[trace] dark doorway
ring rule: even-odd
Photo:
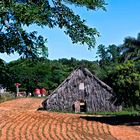
[[[86,112],[86,102],[82,101],[80,101],[80,112]]]
[[[78,112],[86,112],[86,102],[84,101],[76,101],[73,105],[73,111],[77,113]]]

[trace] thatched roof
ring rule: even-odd
[[[65,85],[77,72],[77,71],[81,70],[84,74],[95,79],[102,87],[107,89],[109,92],[113,93],[113,89],[98,78],[94,75],[86,68],[82,67],[78,67],[77,69],[72,72],[71,73],[58,87],[54,90],[52,94],[50,94],[50,96],[54,93],[61,87]]]

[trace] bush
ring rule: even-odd
[[[14,98],[15,98],[14,94],[9,92],[4,92],[6,93],[1,93],[0,96],[0,103],[5,101],[10,100]]]

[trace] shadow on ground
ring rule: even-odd
[[[40,107],[36,110],[39,111],[44,111],[46,110],[42,107]]]
[[[104,116],[100,117],[92,116],[80,116],[81,119],[84,119],[88,121],[95,121],[108,124],[113,125],[126,125],[131,126],[136,125],[140,125],[140,115],[136,116],[126,115],[121,115],[117,116]]]

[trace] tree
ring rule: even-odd
[[[3,84],[4,87],[6,85],[4,85],[7,80],[8,76],[8,72],[7,74],[8,71],[6,65],[6,64],[1,58],[0,61],[0,84]]]
[[[119,47],[114,44],[110,45],[107,47],[104,45],[102,44],[98,46],[98,48],[97,53],[100,59],[100,62],[103,63],[113,62],[117,62],[120,55],[120,52]]]
[[[107,48],[105,45],[99,45],[98,48],[97,53],[100,58],[99,62],[100,62],[101,73],[100,75],[103,81],[112,87],[118,97],[118,103],[124,103],[124,106],[127,107],[135,107],[140,106],[140,59],[140,35],[139,33],[137,38],[128,37],[124,39],[124,43],[120,46],[113,45],[109,45]]]
[[[137,38],[130,37],[126,37],[124,40],[124,42],[121,46],[120,48],[122,53],[122,61],[125,62],[128,60],[136,60],[140,59],[140,32],[137,37]]]
[[[107,50],[107,47],[106,49],[105,45],[102,44],[98,46],[98,48],[97,53],[99,57],[101,60],[102,61],[107,61],[109,57]]]
[[[5,80],[9,86],[8,85],[8,89],[13,90],[15,89],[14,83],[18,83],[17,82],[21,83],[21,86],[22,90],[25,90],[31,87],[35,88],[36,86],[44,87],[49,90],[53,90],[58,87],[67,76],[75,69],[80,66],[84,66],[86,67],[96,75],[100,76],[102,74],[100,71],[99,65],[95,62],[84,60],[76,60],[75,58],[67,59],[52,60],[44,59],[39,58],[38,61],[30,59],[31,58],[25,59],[20,59],[22,58],[19,59],[11,62],[5,65],[8,69],[8,75],[10,75],[10,78],[7,78],[10,80],[5,79]]]
[[[107,49],[107,51],[109,54],[110,61],[114,62],[118,62],[118,59],[120,55],[119,47],[113,44],[111,45],[109,45]]]
[[[139,70],[140,72],[140,67],[139,65],[140,61],[136,61],[128,60],[128,61],[122,64],[116,64],[118,65],[114,66],[113,71],[107,76],[109,77],[105,79],[106,83],[107,83],[113,88],[117,95],[119,100],[119,103],[124,103],[124,106],[127,107],[132,107],[130,106],[136,107],[136,105],[139,105],[140,107],[140,75]]]
[[[35,24],[39,26],[47,26],[51,28],[57,27],[65,30],[64,32],[70,37],[73,43],[77,43],[86,44],[90,47],[88,48],[94,47],[95,43],[95,36],[98,36],[99,34],[95,28],[90,28],[85,24],[85,20],[81,20],[80,16],[75,14],[68,6],[72,4],[78,6],[85,7],[88,9],[94,10],[100,8],[104,9],[105,4],[104,0],[2,0],[0,3],[0,10],[1,8],[0,15],[0,52],[2,53],[6,52],[8,54],[12,53],[17,52],[22,56],[29,57],[35,57],[42,52],[46,51],[46,44],[45,46],[46,40],[41,36],[37,36],[37,32],[35,32],[27,33],[23,28],[24,25],[29,26],[32,24]]]

